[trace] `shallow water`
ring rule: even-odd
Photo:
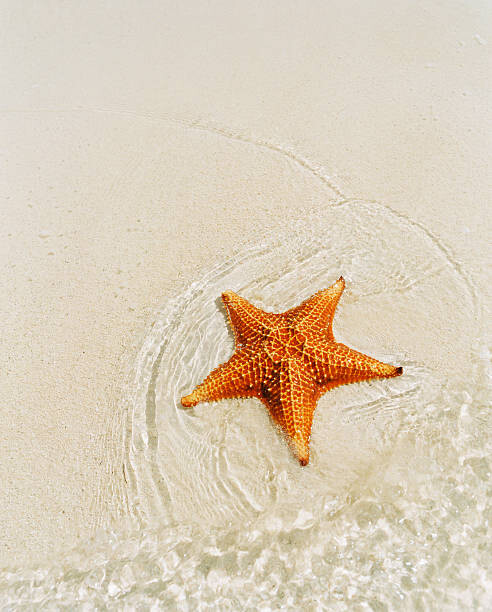
[[[197,609],[402,609],[488,609],[492,604],[490,532],[490,422],[486,374],[490,356],[481,347],[475,289],[448,252],[425,229],[373,202],[341,201],[322,212],[207,271],[181,295],[166,303],[156,317],[135,363],[127,393],[128,419],[124,440],[126,489],[121,497],[122,511],[132,517],[134,529],[101,535],[49,567],[0,573],[0,605],[25,604],[38,608],[78,607]],[[266,310],[283,311],[335,281],[342,273],[348,284],[335,317],[334,332],[337,340],[405,369],[403,377],[342,387],[322,396],[313,424],[310,466],[301,468],[258,400],[232,400],[183,409],[178,400],[232,353],[233,342],[219,298],[222,291],[232,289]],[[422,346],[408,338],[425,337]]]

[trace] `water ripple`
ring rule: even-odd
[[[327,210],[204,273],[187,291],[165,304],[155,319],[135,363],[128,391],[125,472],[128,476],[126,498],[141,528],[100,535],[49,566],[0,572],[0,606],[5,609],[109,609],[232,610],[283,609],[290,610],[403,609],[490,610],[490,471],[488,353],[467,349],[479,336],[474,289],[432,235],[374,202],[351,201]],[[265,309],[283,311],[337,278],[342,272],[349,282],[335,321],[335,337],[379,358],[404,365],[404,377],[341,387],[320,398],[313,428],[311,464],[301,469],[262,407],[257,400],[230,400],[183,410],[178,399],[232,351],[233,343],[218,296],[225,289],[233,289]],[[418,322],[418,334],[436,338],[440,355],[451,346],[459,347],[442,357],[445,368],[417,351],[405,352],[406,334]]]
[[[266,310],[283,311],[343,275],[349,282],[334,325],[337,337],[342,342],[349,315],[374,321],[384,315],[390,329],[398,324],[391,320],[395,302],[416,318],[430,316],[426,309],[427,296],[437,303],[443,290],[460,296],[460,305],[453,314],[457,325],[473,308],[473,296],[445,255],[424,232],[381,206],[359,200],[347,201],[291,228],[289,234],[272,236],[264,244],[251,248],[202,275],[184,294],[175,297],[158,314],[137,361],[131,386],[133,393],[127,463],[133,485],[130,500],[131,509],[144,525],[154,521],[195,523],[206,527],[239,524],[273,513],[288,523],[297,514],[300,498],[304,505],[329,504],[331,509],[344,509],[348,495],[357,495],[360,480],[376,471],[391,453],[401,431],[409,430],[417,412],[421,415],[427,405],[437,402],[447,383],[446,376],[410,360],[391,336],[379,333],[377,345],[367,350],[382,360],[404,365],[405,377],[344,387],[326,394],[319,402],[312,433],[312,460],[309,468],[302,471],[258,400],[232,400],[200,405],[192,410],[184,410],[178,401],[219,363],[227,360],[233,349],[233,338],[218,296],[226,289],[234,290]]]

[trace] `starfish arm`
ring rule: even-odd
[[[260,372],[258,361],[245,352],[238,351],[232,355],[228,362],[221,364],[208,375],[203,382],[196,387],[192,393],[181,398],[181,402],[184,407],[190,407],[202,402],[207,402],[230,398],[251,397],[258,394],[259,390]]]
[[[341,277],[330,287],[317,293],[286,314],[294,315],[295,327],[298,332],[320,332],[324,330],[327,338],[333,341],[332,323],[335,311],[341,296],[345,287],[345,280]]]
[[[401,375],[402,368],[387,364],[350,348],[343,344],[334,342],[319,341],[314,344],[307,342],[304,347],[304,358],[310,365],[311,371],[317,384],[321,390],[320,394],[336,386],[356,382],[377,378],[388,378]]]
[[[282,362],[278,371],[279,377],[274,380],[264,383],[263,392],[263,401],[269,410],[274,421],[284,430],[294,447],[301,465],[307,465],[309,461],[309,444],[314,413],[316,405],[316,386],[307,366],[299,359],[287,359]]]
[[[236,347],[255,343],[263,337],[271,327],[275,327],[278,323],[279,315],[272,313],[267,313],[256,307],[243,298],[231,291],[227,291],[222,294],[222,300],[227,312],[230,324],[234,334]]]

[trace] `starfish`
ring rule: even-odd
[[[402,375],[402,368],[386,364],[335,341],[332,326],[335,310],[345,287],[345,280],[341,277],[332,286],[316,293],[298,306],[279,314],[262,311],[232,291],[226,291],[221,296],[234,334],[235,350],[231,358],[211,372],[191,393],[181,398],[183,407],[191,407],[199,403],[234,398],[257,397],[267,407],[274,422],[280,426],[293,446],[301,466],[309,463],[309,444],[314,413],[319,396],[338,386],[378,378],[388,378]]]

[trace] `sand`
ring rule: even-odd
[[[32,563],[63,551],[118,520],[110,483],[119,479],[119,433],[113,422],[127,371],[157,308],[199,276],[203,266],[218,263],[288,220],[295,221],[324,206],[337,193],[378,201],[418,223],[446,246],[477,288],[484,317],[490,312],[490,180],[492,93],[490,86],[492,13],[489,2],[336,2],[239,3],[221,2],[178,5],[169,2],[3,3],[1,52],[2,92],[0,97],[2,202],[0,212],[2,350],[0,357],[0,566]],[[424,353],[434,348],[416,330],[407,348]],[[442,353],[454,351],[451,342]]]

